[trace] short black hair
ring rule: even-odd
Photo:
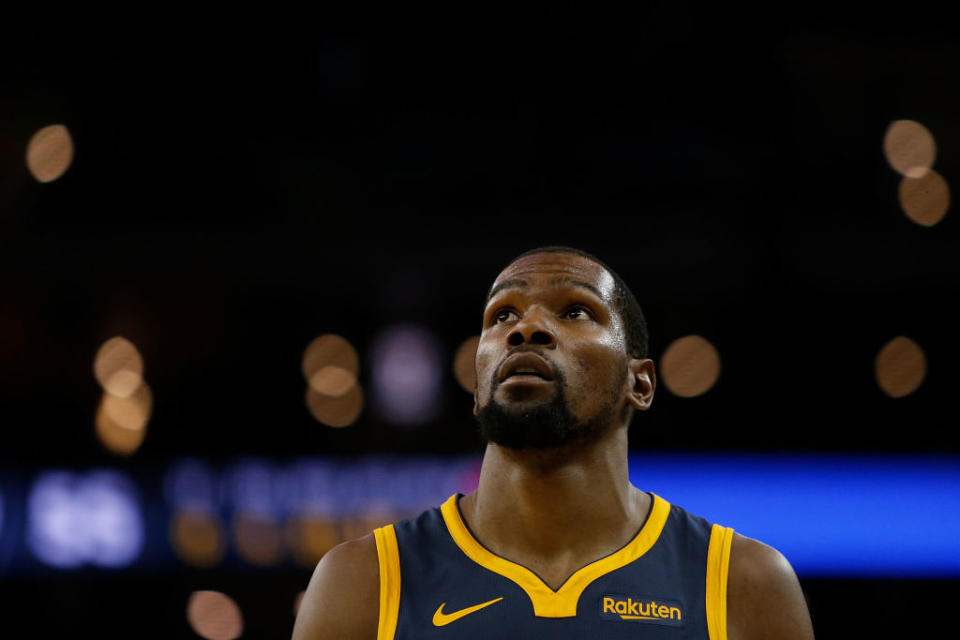
[[[565,246],[548,246],[529,250],[515,257],[509,264],[529,255],[544,253],[563,253],[574,254],[585,258],[597,264],[606,270],[614,278],[614,303],[624,325],[628,354],[634,358],[648,358],[649,338],[646,320],[638,303],[633,293],[619,275],[605,263],[593,255],[583,250]]]

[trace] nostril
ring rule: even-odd
[[[548,333],[541,331],[537,331],[532,334],[531,338],[531,342],[535,344],[543,345],[547,345],[552,343],[552,338]]]
[[[508,338],[508,344],[511,346],[518,346],[524,342],[523,335],[519,332],[513,332]]]

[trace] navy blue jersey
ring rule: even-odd
[[[457,493],[438,508],[430,509],[417,517],[375,530],[380,567],[380,610],[378,640],[399,640],[455,638],[459,640],[490,640],[494,638],[604,639],[637,638],[688,640],[726,640],[726,583],[733,529],[711,524],[652,494],[652,507],[644,524],[632,540],[616,552],[578,569],[555,592],[529,569],[490,552],[473,537],[459,511]]]

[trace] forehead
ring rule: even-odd
[[[597,291],[605,302],[612,302],[614,295],[615,282],[612,275],[604,268],[595,262],[578,254],[564,253],[537,253],[519,258],[506,267],[497,277],[491,288],[491,292],[510,281],[522,280],[530,284],[551,284],[575,286],[579,283]]]

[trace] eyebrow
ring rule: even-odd
[[[587,289],[595,295],[601,300],[605,300],[602,292],[594,285],[588,282],[568,277],[558,277],[549,281],[549,285],[567,284]],[[486,299],[487,304],[496,294],[505,289],[515,287],[523,289],[529,287],[529,283],[525,280],[520,278],[514,278],[505,280],[492,287]]]

